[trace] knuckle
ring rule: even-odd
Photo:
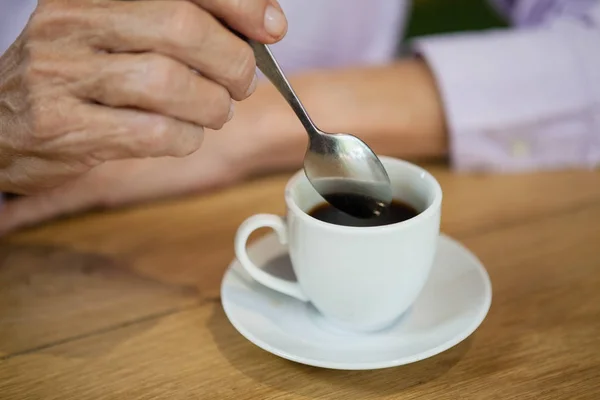
[[[42,36],[47,26],[47,19],[44,14],[37,10],[32,16],[30,20],[27,25],[26,30],[28,39],[36,38],[37,37]]]
[[[60,64],[46,58],[47,54],[43,54],[36,47],[26,49],[26,59],[20,68],[20,72],[15,81],[19,87],[18,95],[11,97],[11,106],[27,116],[27,132],[26,136],[31,145],[53,139],[62,134],[65,129],[75,121],[72,111],[74,103],[73,97],[65,87],[69,79],[60,68],[64,69],[65,63]]]
[[[168,20],[163,28],[166,32],[163,36],[164,45],[174,51],[179,50],[185,50],[196,54],[200,54],[214,52],[214,48],[212,44],[213,39],[223,33],[219,31],[220,25],[212,15],[188,1],[182,2],[174,2],[175,10]]]
[[[89,18],[90,13],[98,17],[99,7],[93,4],[88,4],[84,7],[77,7],[74,2],[66,1],[39,1],[28,22],[26,29],[27,37],[32,40],[38,39],[44,42],[51,42],[57,39],[62,39],[67,38],[74,39],[83,37],[79,32],[89,27],[93,20]]]
[[[166,155],[165,150],[169,135],[171,131],[171,127],[167,118],[157,115],[145,115],[143,119],[137,121],[133,121],[126,126],[126,130],[121,133],[129,138],[126,143],[123,149],[123,153],[129,158],[133,157],[138,158],[150,157]]]
[[[264,4],[265,0],[256,0],[252,1],[242,0],[222,0],[217,2],[222,13],[225,14],[238,21],[243,22],[254,20],[262,20],[261,12],[265,8],[260,6]]]
[[[256,71],[256,63],[254,54],[252,50],[249,46],[245,45],[237,52],[237,57],[235,61],[230,64],[230,69],[228,75],[229,84],[231,88],[232,92],[236,96],[236,100],[241,100],[247,96],[247,92],[250,86]]]
[[[167,118],[163,117],[159,117],[150,123],[150,128],[145,132],[141,132],[139,138],[140,138],[138,144],[145,156],[155,156],[166,155],[166,151],[168,147],[169,138],[173,133],[173,126]]]
[[[166,21],[168,32],[176,38],[185,40],[190,38],[192,34],[196,33],[200,29],[206,25],[204,24],[199,24],[198,17],[200,9],[190,1],[175,1],[169,4],[170,8],[168,12],[169,17]]]
[[[23,82],[28,89],[39,83],[46,83],[49,76],[56,77],[55,66],[43,61],[46,57],[34,43],[29,42],[24,45],[23,49],[24,61],[22,71]]]
[[[205,126],[212,129],[221,129],[227,121],[231,106],[231,98],[228,91],[221,87],[219,87],[211,97],[208,102],[206,110],[207,119],[205,123]]]
[[[223,10],[229,14],[238,17],[244,17],[248,8],[244,5],[248,2],[244,0],[225,0],[221,2]]]
[[[56,24],[57,17],[62,14],[61,5],[59,4],[45,3],[37,6],[35,11],[32,14],[26,28],[27,36],[31,38],[46,36],[53,30],[61,28],[61,24]]]
[[[30,105],[29,118],[31,123],[31,127],[26,144],[33,148],[41,146],[45,142],[51,141],[63,135],[64,129],[68,129],[75,124],[71,121],[65,104],[61,102],[49,102],[39,99],[32,99]]]
[[[151,122],[151,126],[147,131],[143,133],[139,140],[135,145],[140,151],[139,155],[152,157],[163,156],[167,156],[184,157],[193,153],[199,149],[203,140],[203,128],[182,122],[175,122],[165,117],[158,117]]]
[[[195,127],[192,129],[186,129],[180,145],[175,147],[172,152],[174,157],[185,157],[190,155],[197,151],[201,146],[203,142],[204,134],[204,129],[201,127]]]
[[[39,143],[54,138],[55,134],[56,118],[50,115],[46,106],[39,104],[34,104],[31,109],[30,116],[31,123],[32,123],[29,137],[30,145],[39,145]]]
[[[177,76],[177,71],[176,64],[168,58],[154,55],[145,55],[137,72],[137,80],[142,89],[151,93],[162,93],[171,88],[174,81]]]

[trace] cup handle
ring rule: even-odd
[[[256,230],[263,227],[269,227],[273,229],[278,236],[279,240],[282,244],[287,244],[287,227],[286,223],[281,217],[270,214],[257,214],[244,221],[239,227],[235,237],[235,251],[237,259],[250,276],[258,282],[267,287],[278,292],[288,295],[304,302],[309,301],[297,282],[291,282],[271,275],[255,265],[248,256],[246,246],[249,236]]]

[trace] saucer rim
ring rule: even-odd
[[[396,358],[387,361],[365,362],[340,362],[316,360],[295,355],[275,348],[246,330],[231,314],[231,310],[227,307],[223,292],[228,275],[234,273],[233,266],[239,261],[235,257],[229,265],[222,279],[220,293],[222,306],[228,320],[242,336],[256,346],[263,350],[287,360],[314,367],[337,370],[375,370],[396,367],[413,363],[430,358],[454,347],[472,335],[484,321],[491,307],[493,294],[491,280],[485,267],[479,258],[463,244],[441,232],[438,240],[445,240],[459,249],[473,262],[482,278],[484,286],[485,299],[480,312],[472,321],[469,327],[453,338],[435,347],[412,356]],[[255,242],[250,246],[255,246],[264,241],[268,240],[275,233],[269,233]]]

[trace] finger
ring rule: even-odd
[[[103,16],[97,20],[102,22],[102,26],[82,29],[92,29],[87,35],[96,48],[112,52],[156,52],[175,59],[195,70],[207,78],[225,87],[235,100],[244,100],[254,91],[256,68],[254,55],[249,45],[225,27],[213,15],[188,1],[162,1],[115,2],[105,9],[98,12]]]
[[[250,38],[265,43],[273,43],[281,39],[287,33],[287,21],[281,7],[277,1],[273,0],[192,0],[218,18],[223,20],[232,28]]]
[[[90,70],[86,79],[75,85],[74,94],[83,99],[90,100],[112,107],[129,107],[144,110],[187,121],[200,126],[219,129],[232,117],[232,101],[227,90],[221,86],[193,72],[181,63],[162,55],[150,53],[142,54],[107,54],[95,56],[93,63],[89,63]]]
[[[97,159],[104,160],[168,156],[183,157],[191,154],[200,148],[204,135],[204,130],[199,126],[160,115],[129,109],[113,109],[97,105],[90,104],[82,106],[88,110],[81,111],[91,116],[88,122],[90,127],[88,131],[92,136],[100,138],[88,154],[93,154]],[[83,143],[93,143],[92,138],[81,137]]]
[[[187,122],[140,110],[121,108],[112,108],[97,104],[75,103],[72,107],[70,120],[65,123],[69,126],[70,132],[44,144],[43,151],[48,154],[63,154],[66,160],[72,159],[79,160],[85,165],[94,166],[109,160],[166,156],[183,157],[197,151],[203,140],[203,128]]]

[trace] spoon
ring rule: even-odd
[[[317,192],[330,204],[341,211],[359,218],[367,218],[380,215],[392,202],[392,191],[389,177],[382,163],[372,150],[362,141],[353,135],[340,133],[327,133],[320,130],[313,122],[282,71],[268,46],[246,38],[255,55],[257,66],[278,90],[299,118],[309,136],[309,142],[304,161],[304,170],[308,179]]]

